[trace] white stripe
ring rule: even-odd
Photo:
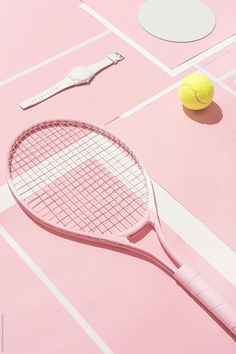
[[[201,72],[205,74],[213,81],[217,84],[227,92],[231,94],[232,96],[236,97],[236,91],[235,91],[226,84],[223,82],[218,80],[218,78],[217,78],[207,70],[199,65],[194,66]]]
[[[176,76],[195,65],[204,60],[210,57],[228,46],[236,42],[236,35],[234,35],[230,37],[221,42],[214,46],[206,50],[200,54],[187,61],[173,69],[172,70],[172,76]]]
[[[124,41],[127,43],[139,52],[150,61],[153,63],[170,76],[174,76],[172,74],[172,70],[168,68],[165,64],[160,61],[136,42],[121,31],[107,20],[99,14],[89,6],[84,3],[80,5],[79,6],[88,13],[95,18],[112,32],[114,33]]]
[[[236,68],[233,69],[227,72],[223,75],[217,78],[218,83],[219,81],[223,81],[228,78],[235,74],[236,74]]]
[[[191,59],[178,66],[171,70],[169,67],[159,60],[135,41],[129,37],[123,32],[113,25],[106,19],[89,6],[84,3],[78,5],[88,13],[95,18],[101,23],[123,40],[139,52],[149,60],[170,76],[174,77],[178,75],[198,63],[204,60],[223,49],[228,46],[236,42],[236,34],[226,39],[212,47],[199,54],[195,56]]]
[[[133,182],[133,178],[145,185],[145,179],[143,175],[140,175],[140,169],[130,158],[125,151],[118,150],[109,139],[104,136],[91,132],[72,144],[57,152],[20,175],[19,175],[12,180],[12,183],[15,187],[17,191],[17,197],[20,199],[25,200],[31,196],[76,168],[88,160],[93,158],[100,162],[108,169],[110,173],[118,178],[129,189],[139,197],[141,196]],[[56,166],[54,169],[50,166]],[[144,201],[146,202],[146,197],[144,197]],[[111,155],[113,158],[111,161]]]
[[[138,111],[142,109],[148,105],[152,103],[158,99],[162,97],[176,89],[179,85],[179,81],[160,92],[155,95],[152,96],[139,104],[128,111],[120,115],[119,118],[124,119],[125,119],[132,115]]]
[[[157,100],[168,94],[178,88],[179,85],[181,80],[172,85],[145,100],[128,111],[125,112],[119,116],[119,118],[124,119],[126,119],[134,114],[140,110],[151,104]],[[201,65],[194,65],[197,70],[196,72],[200,72],[204,73],[216,83],[220,86],[226,91],[235,97],[236,96],[236,92],[223,82],[222,82],[208,71],[200,66]]]
[[[179,203],[165,190],[159,185],[153,181],[155,192],[157,197],[158,209],[161,219],[168,225],[189,245],[223,276],[232,284],[236,287],[236,253],[202,223]]]
[[[230,282],[234,285],[236,285],[236,275],[235,271],[236,263],[236,253],[229,247],[216,235],[212,232],[186,209],[165,190],[154,182],[158,197],[158,206],[160,210],[160,216],[176,233],[200,255],[218,271]],[[120,116],[121,120],[127,118],[136,112],[172,91],[178,87],[179,81],[168,88],[153,96],[121,115]],[[213,81],[217,82],[216,78],[198,65],[196,65],[197,71],[205,72]],[[219,82],[218,84],[227,91],[235,96],[235,92],[228,87],[223,83]]]
[[[89,324],[81,315],[78,311],[60,291],[55,285],[32,259],[18,244],[2,225],[0,225],[0,234],[5,241],[11,246],[18,255],[26,264],[46,287],[47,287],[52,294],[81,327],[84,331],[103,353],[112,354],[113,352]]]
[[[12,206],[16,204],[16,202],[11,193],[7,184],[3,184],[5,185],[0,186],[0,213],[6,210]]]
[[[223,87],[222,88],[233,96],[236,97],[236,91],[231,88],[226,84],[223,82],[219,82],[219,84],[218,82],[219,86]]]
[[[86,136],[54,154],[20,175],[19,175],[12,180],[12,184],[16,187],[18,194],[18,198],[23,200],[29,197],[34,193],[52,183],[84,162],[88,159],[95,157],[98,150],[98,146],[96,151],[91,147],[94,143],[102,140],[109,143],[112,147],[112,143],[102,136],[98,136],[94,133],[88,133]],[[0,212],[4,211],[16,203],[6,183],[5,185],[0,186]],[[57,167],[57,172],[52,175],[48,168],[56,159],[57,163],[61,160],[61,165]],[[40,183],[35,185],[31,189],[29,186],[25,187],[30,175],[30,181],[39,179]],[[81,154],[81,147],[82,143],[87,145],[86,157]],[[69,165],[65,160],[65,154],[71,160]]]
[[[1,87],[13,81],[30,73],[39,69],[48,64],[57,60],[74,52],[98,40],[104,37],[109,34],[111,32],[107,30],[93,37],[74,46],[47,59],[39,63],[20,72],[12,76],[1,81],[0,82],[0,87]]]
[[[96,150],[90,147],[96,142],[98,142],[101,140],[105,140],[105,138],[102,138],[94,133],[90,133],[86,135],[86,136],[54,154],[20,175],[19,175],[12,180],[13,184],[16,188],[18,195],[18,197],[24,200],[33,194],[44,188],[51,183],[55,182],[58,179],[67,173],[71,171],[84,162],[96,155]],[[57,168],[55,169],[53,175],[48,166],[52,166],[55,161],[57,162]],[[87,145],[86,146],[86,156],[83,154],[81,154],[81,146],[83,152],[85,148],[83,144]],[[66,161],[69,159],[70,160],[70,164]],[[112,145],[111,141],[109,145]]]
[[[236,263],[236,253],[229,247],[218,237],[178,202],[165,190],[159,185],[153,181],[154,186],[157,197],[158,207],[161,219],[172,229],[201,256],[226,278],[231,283],[236,286],[236,275],[235,271]],[[1,197],[4,195],[4,201],[1,206],[1,211],[5,210],[14,204],[16,202],[12,198],[11,194],[6,185],[0,187],[0,200],[3,200]]]

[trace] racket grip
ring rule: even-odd
[[[227,302],[222,296],[218,294],[216,290],[212,287],[203,279],[199,273],[184,264],[176,271],[174,276],[175,280],[181,284],[185,288],[200,302],[221,322],[222,322],[229,331],[236,336],[236,310],[233,305]]]

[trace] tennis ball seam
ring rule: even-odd
[[[187,86],[195,95],[196,100],[201,104],[205,105],[206,104],[210,103],[212,101],[210,100],[209,100],[205,102],[200,100],[199,97],[198,98],[196,91],[188,84],[184,83],[180,85],[183,86]]]

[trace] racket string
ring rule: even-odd
[[[84,194],[83,197],[85,198],[85,202],[83,202],[83,206],[79,208],[76,209],[78,210],[73,209],[73,212],[80,211],[82,210],[88,220],[89,224],[93,225],[95,229],[100,229],[100,226],[104,225],[103,224],[103,222],[97,223],[99,224],[94,223],[97,217],[99,219],[104,213],[108,213],[105,218],[109,218],[109,226],[111,227],[115,225],[119,222],[123,219],[119,219],[114,215],[120,213],[121,209],[117,210],[116,206],[112,209],[109,203],[103,204],[99,204],[101,200],[98,200],[96,196],[93,194],[93,203],[91,202],[91,198],[87,198]],[[70,223],[68,222],[67,224],[63,223],[63,222],[66,217],[62,218],[60,217],[61,213],[63,215],[65,211],[66,211],[64,206],[64,209],[60,211],[58,215],[57,213],[57,218],[66,226]],[[98,203],[100,208],[95,208],[95,210],[91,209],[94,207],[94,201]],[[115,223],[111,224],[111,218],[115,219]],[[72,192],[70,193],[72,193],[75,198],[77,196]],[[74,219],[74,218],[70,220],[71,221],[75,220]],[[71,210],[69,207],[67,209]],[[76,202],[78,203],[78,199]],[[72,180],[71,183],[73,184]],[[91,212],[92,210],[93,214]]]
[[[50,161],[46,161],[42,167],[45,167],[47,170],[48,177],[50,180],[50,176],[53,176],[53,174],[55,166],[50,163],[53,162],[53,161],[58,164],[58,161],[52,158],[54,157],[52,155],[50,158]],[[39,170],[40,170],[40,166],[39,168],[36,164],[35,170],[34,168],[33,172]],[[46,154],[47,151],[41,150],[41,155]],[[37,179],[34,179],[35,184],[37,184]],[[48,168],[48,166],[52,166],[52,169]],[[21,156],[21,161],[22,159],[25,156]],[[36,158],[38,157],[34,155],[33,157]],[[27,177],[29,176],[26,172]],[[56,154],[55,148],[54,151]],[[37,143],[37,141],[34,142]],[[21,167],[23,167],[22,164]],[[66,171],[67,170],[63,171],[66,172]],[[41,171],[44,172],[46,171]],[[32,187],[31,185],[30,188]]]
[[[106,194],[104,194],[105,192],[109,190],[110,186],[108,185],[106,189],[102,188],[103,198],[101,199],[107,202],[102,204],[101,205],[101,200],[98,200],[96,195],[93,192],[93,205],[91,202],[91,198],[87,198],[83,193],[83,197],[85,198],[85,202],[83,202],[83,207],[86,208],[86,215],[87,217],[91,210],[95,213],[94,214],[93,219],[89,218],[89,221],[93,223],[94,227],[94,217],[98,217],[104,213],[108,212],[109,214],[110,212],[109,218],[113,217],[114,218],[116,219],[115,225],[118,221],[122,223],[121,218],[119,219],[115,217],[116,213],[118,216],[122,209],[122,207],[123,207],[125,211],[125,207],[129,205],[128,204],[127,202],[120,207],[119,206],[119,210],[115,205],[112,206]],[[85,186],[86,190],[95,183],[98,181],[91,178],[91,183]],[[120,186],[120,182],[116,180],[113,186],[113,193],[114,191],[114,185],[118,185],[117,186],[116,190],[118,191]],[[123,202],[128,196],[127,192],[122,199],[120,195],[121,200],[116,199],[119,203]],[[96,186],[99,188],[103,186],[101,185],[107,185],[105,181],[101,183],[101,178],[100,181],[100,185]],[[75,179],[70,181],[66,181],[66,185],[67,184],[71,183],[73,185],[76,180],[76,177]],[[95,208],[94,205],[94,201],[98,203],[99,207]],[[99,226],[103,224],[101,221],[100,223],[95,225],[99,230]],[[73,186],[75,187],[79,187],[79,182],[78,185]],[[109,174],[107,172],[103,177]],[[114,224],[110,224],[110,226],[114,226]],[[137,222],[137,219],[135,219],[135,222]],[[90,172],[93,171],[91,168]],[[93,168],[94,170],[94,165]],[[92,209],[94,208],[95,210]]]
[[[105,189],[104,191],[106,191]],[[39,177],[40,179],[40,176]]]
[[[49,213],[53,212],[54,218],[55,216],[59,223],[60,221],[60,220],[54,212],[53,208],[48,208],[52,205],[51,204],[55,203],[55,199],[52,199],[50,195],[47,192],[47,190],[44,190],[44,193],[42,194],[35,193],[37,194],[37,198],[34,198],[34,200],[37,200],[38,197],[40,200],[37,204],[32,207],[36,208],[34,207],[41,205],[39,204],[43,204],[43,208],[38,210],[40,212],[41,212],[46,208],[48,212]],[[38,182],[44,182],[42,179],[42,173],[39,175],[37,174],[37,170],[33,172],[37,175],[37,179],[32,179],[32,183],[33,181],[35,185],[38,185]],[[45,199],[46,198],[42,199],[43,194],[46,194],[48,199],[50,200],[50,203],[45,204]],[[27,173],[27,177],[30,177],[29,173],[28,175]],[[59,206],[61,205],[57,204],[58,207],[61,207]],[[35,140],[34,138],[34,142],[38,142]],[[32,188],[32,185],[30,185],[30,188]],[[43,218],[45,215],[47,214],[43,214]],[[28,191],[27,189],[24,193]],[[25,180],[22,181],[25,183]],[[20,164],[19,164],[20,166],[22,165]],[[20,177],[22,176],[20,175],[19,175]],[[29,184],[29,182],[26,183]],[[53,173],[53,168],[52,171]],[[29,202],[30,203],[33,201]],[[41,146],[42,148],[42,145]],[[28,149],[28,146],[27,147]]]
[[[140,168],[137,168],[137,164],[133,162],[131,167],[130,164],[130,156],[129,152],[125,152],[127,153],[127,158],[129,157],[128,163],[122,163],[121,161],[124,160],[124,156],[122,151],[120,151],[120,153],[117,157],[116,155],[115,162],[114,159],[113,152],[107,149],[103,152],[110,158],[106,159],[104,157],[102,163],[108,164],[111,170],[117,174],[117,172],[122,175],[122,179],[124,179],[130,186],[131,184],[133,188],[140,184],[140,180],[136,185],[131,183],[137,180],[137,178],[141,177],[142,179],[142,187],[145,187],[146,190],[146,182],[142,172],[141,173]],[[124,169],[117,168],[116,170],[118,171],[114,171],[114,163],[110,165],[110,162],[114,162],[117,164],[117,163]],[[136,172],[138,171],[139,175],[135,174],[133,167],[136,167]],[[137,193],[140,191],[140,187],[133,192]],[[128,174],[129,179],[124,174],[127,170]],[[119,155],[121,156],[121,160],[117,160]],[[132,166],[132,172],[133,173],[129,172],[129,171]],[[148,193],[146,193],[146,201],[148,197]],[[114,148],[115,151],[118,148]]]
[[[28,162],[29,156],[28,152],[33,153],[39,153],[36,155],[34,154],[34,158],[36,158],[38,163],[39,163],[46,158],[51,156],[52,154],[48,152],[48,143],[53,143],[53,147],[57,147],[56,153],[62,149],[62,147],[65,148],[69,146],[69,142],[65,135],[62,140],[61,138],[60,144],[63,143],[63,146],[59,145],[58,139],[64,135],[54,133],[59,132],[51,127],[49,132],[47,129],[47,135],[39,131],[36,137],[41,139],[36,141],[35,134],[31,134],[29,137],[27,134],[23,135],[21,145],[21,149],[16,149],[14,152],[14,158],[11,167],[18,167],[14,165],[17,161],[17,157],[19,156],[19,161],[22,161],[22,157],[26,158],[24,159],[25,164],[20,167],[29,169],[31,167],[35,165],[35,160],[30,161],[32,162],[31,166],[30,166]],[[70,134],[69,133],[68,138],[73,138],[73,136],[81,139],[90,133],[89,131],[85,132],[77,129],[76,133]],[[39,151],[44,147],[47,148],[42,150],[43,154]],[[82,133],[82,137],[78,136],[78,133]],[[65,131],[62,127],[61,131]],[[27,141],[25,138],[27,135]],[[35,146],[38,146],[37,150]],[[18,141],[17,145],[20,143]],[[11,170],[14,172],[14,169]]]
[[[115,161],[121,164],[120,165],[124,167],[124,171],[125,170],[127,169],[127,165],[125,165],[119,162],[121,161],[117,160]],[[129,178],[129,181],[126,177],[126,182],[132,183],[132,179]],[[114,159],[112,158],[111,157],[109,161],[109,159],[107,160],[108,159],[104,160],[108,163]],[[86,156],[81,152],[82,155],[86,158],[88,158],[88,156]],[[135,176],[134,175],[133,180],[136,180],[137,176]],[[115,167],[110,164],[109,166],[114,168]],[[48,169],[47,172],[50,173],[50,169]],[[74,153],[73,157],[77,157]],[[55,159],[55,163],[58,163],[57,159],[56,161]],[[96,140],[95,143],[96,144],[97,144]],[[112,152],[110,151],[108,152],[110,153]],[[47,144],[44,145],[47,146]],[[42,151],[45,152],[47,151]],[[108,153],[106,154],[109,155]],[[134,184],[133,187],[135,186]],[[34,157],[36,157],[35,155]],[[121,170],[120,172],[122,172]],[[35,142],[36,144],[36,141]],[[56,151],[55,152],[56,154]]]
[[[50,165],[50,163],[54,161],[57,165],[59,163],[58,158],[58,156],[57,155],[57,159],[54,159],[52,154],[51,153],[50,160],[51,161],[47,161],[44,165],[47,169],[48,174],[49,172],[49,178],[50,176],[50,172],[53,172],[54,167],[54,165],[52,169],[48,168],[48,165]],[[42,152],[42,145],[40,145],[41,153],[41,155],[45,156],[47,152],[48,151],[44,149]],[[33,144],[34,142],[34,145],[38,143],[38,141],[34,139]],[[67,161],[69,160],[69,157],[71,158],[71,156],[67,156],[65,156]],[[64,151],[62,149],[60,152],[60,155],[63,154],[64,154]],[[24,156],[21,155],[20,160],[21,161]],[[55,153],[57,153],[57,150],[53,149]],[[53,144],[58,147],[60,146],[57,144]],[[74,156],[75,158],[78,157],[74,154],[73,158]],[[27,150],[28,152],[29,148],[27,145]],[[38,157],[34,155],[34,158],[36,158]],[[25,166],[21,165],[22,168]],[[40,142],[43,141],[42,138]],[[60,158],[61,160],[62,156],[60,156]],[[47,147],[47,144],[44,145]],[[35,168],[37,169],[37,165]],[[75,133],[74,135],[76,135]],[[26,154],[25,156],[27,156]],[[18,165],[17,167],[19,167]]]
[[[118,141],[113,141],[104,135],[99,135],[92,130],[82,128],[69,125],[56,126],[50,125],[50,129],[34,130],[33,134],[24,136],[24,144],[17,143],[15,158],[12,164],[12,173],[16,174],[15,185],[19,192],[31,207],[36,210],[42,217],[46,217],[53,222],[74,228],[82,228],[86,231],[103,233],[108,231],[114,233],[120,232],[137,224],[147,209],[146,205],[148,197],[148,193],[143,173],[136,160],[126,147],[122,146]],[[30,151],[31,157],[29,160],[28,151]]]
[[[56,203],[57,207],[61,208],[59,207],[62,205],[57,203],[55,197],[56,193],[56,186],[54,186],[53,199],[52,199],[51,195],[47,193],[47,189],[44,190],[44,193],[40,194],[37,193],[37,197],[41,200],[32,206],[34,208],[38,207],[41,204],[43,204],[43,208],[37,210],[42,213],[45,208],[48,211],[41,216],[46,217],[53,209],[49,208],[52,204]],[[65,212],[65,206],[62,211],[57,214],[53,213],[53,217],[57,218],[57,223],[63,223],[64,226],[68,226],[69,222],[66,224],[62,221],[67,217],[61,218],[58,217]],[[76,180],[75,178],[74,181],[70,181],[66,180],[66,185],[61,180],[62,188],[58,188],[58,193],[65,189],[68,189],[68,185],[69,183],[73,184]],[[103,226],[102,222],[96,226],[93,222],[94,220],[88,217],[89,208],[87,208],[86,213],[89,222],[93,224],[93,226],[99,229],[99,226]],[[118,219],[116,217],[116,222],[120,222],[123,226],[127,227],[127,223],[122,223],[122,218]],[[117,209],[114,205],[113,210],[117,212],[117,215],[119,215],[121,211],[121,208]],[[47,199],[51,200],[45,204],[45,197],[43,200],[41,197],[45,194],[47,195]],[[91,200],[87,200],[87,203],[83,203],[84,206],[89,205],[91,208]],[[127,192],[124,197],[125,198],[121,198],[120,203],[124,201],[129,195]],[[135,222],[139,221],[130,213],[127,213],[128,216],[132,216]],[[127,202],[126,205],[122,204],[123,210],[123,214],[124,216],[125,208],[128,204]],[[76,210],[72,209],[68,207],[67,209],[76,214]],[[112,208],[107,209],[105,204],[103,206],[108,213]],[[37,202],[37,198],[32,199],[34,200],[29,201],[30,205],[35,199]],[[115,184],[118,184],[118,189],[120,181],[116,181]],[[94,199],[99,202],[93,194],[93,201]],[[117,223],[113,224],[110,224],[111,227],[115,226]],[[109,217],[114,216],[115,218],[115,214],[110,214]],[[81,221],[83,221],[77,213],[76,216],[80,218]],[[76,194],[73,193],[73,195],[76,199]],[[134,199],[129,201],[134,203]],[[60,194],[59,196],[61,199],[62,197]],[[108,176],[108,173],[104,174]],[[103,184],[107,184],[104,181]],[[100,214],[104,214],[101,211]],[[119,231],[123,231],[120,228]],[[81,209],[77,209],[77,212],[79,210]],[[74,218],[70,220],[71,222]],[[37,177],[40,179],[40,176]],[[103,190],[103,192],[107,190]],[[92,181],[96,182],[95,180]],[[114,187],[113,190],[114,192]],[[78,203],[78,198],[77,201]]]
[[[133,178],[128,180],[126,177],[126,181],[130,183],[130,185],[131,183],[133,188],[134,187],[138,184],[139,184],[140,181],[139,180],[137,184],[133,184],[132,182],[134,181],[132,180],[136,180],[138,176],[134,177]],[[55,171],[54,172],[55,168],[54,166],[51,170],[49,169],[47,169],[47,173],[53,172],[50,174],[53,175]],[[37,180],[37,179],[33,181],[36,185],[37,183],[36,184]],[[30,185],[30,189],[31,188],[34,186]],[[69,163],[67,164],[71,167],[72,167]],[[109,160],[105,160],[108,162],[109,164]],[[38,176],[38,179],[40,179],[40,176]],[[50,175],[48,177],[50,180]],[[55,162],[57,162],[56,159]],[[110,165],[111,167],[113,166],[111,165]],[[28,191],[27,189],[26,192]],[[104,183],[105,185],[105,182]]]

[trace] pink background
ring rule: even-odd
[[[234,0],[225,0],[224,2],[212,0],[208,0],[204,1],[215,13],[217,20],[216,28],[209,36],[199,41],[182,44],[164,41],[154,37],[144,31],[138,22],[137,14],[141,5],[144,1],[142,0],[124,0],[112,2],[112,7],[110,0],[85,0],[84,2],[90,6],[106,19],[147,50],[159,60],[171,68],[173,68],[195,56],[203,52],[207,49],[213,46],[227,38],[235,34],[235,18],[233,9],[235,4]]]
[[[236,251],[236,242],[234,236],[234,223],[236,192],[235,185],[236,175],[235,158],[236,154],[235,137],[236,132],[235,119],[231,109],[235,106],[235,98],[216,85],[214,103],[204,111],[198,112],[184,111],[179,101],[176,90],[158,100],[151,105],[141,110],[127,119],[114,121],[110,126],[110,130],[133,146],[143,158],[151,176],[200,220]]]
[[[0,26],[2,35],[1,34],[0,79],[2,80],[42,61],[82,42],[106,30],[106,28],[90,17],[85,14],[78,6],[78,1],[74,0],[67,1],[63,0],[50,0],[50,6],[47,0],[36,1],[22,0],[20,1],[8,1],[0,2],[0,6],[1,22]],[[86,26],[82,25],[86,22]]]
[[[4,352],[12,354],[16,352],[20,354],[31,353],[43,354],[48,353],[68,353],[75,354],[87,347],[88,353],[100,353],[97,347],[79,327],[76,323],[55,299],[48,290],[16,254],[6,242],[0,238],[1,260],[2,265],[0,270],[1,288],[1,312],[4,316]]]
[[[152,264],[141,259],[103,248],[99,248],[59,237],[45,231],[31,221],[17,205],[0,215],[0,221],[15,240],[32,258],[101,336],[115,353],[124,353],[137,354],[163,352],[167,354],[171,354],[177,350],[183,354],[204,352],[218,354],[223,352],[234,353],[235,342],[218,324],[169,277]],[[91,343],[77,342],[82,339],[80,328],[76,334],[73,322],[66,314],[54,311],[58,307],[57,300],[52,300],[50,295],[42,294],[43,290],[35,279],[31,280],[32,276],[12,250],[6,261],[17,267],[19,262],[21,266],[17,273],[19,277],[27,275],[23,283],[19,281],[15,282],[7,277],[5,284],[4,297],[9,306],[4,306],[4,313],[7,320],[9,316],[11,321],[20,321],[19,316],[23,312],[19,297],[20,296],[36,330],[42,320],[49,321],[48,326],[51,332],[51,323],[58,318],[59,330],[53,337],[43,338],[46,353],[50,353],[48,342],[51,346],[55,345],[55,335],[62,347],[66,349],[69,338],[67,333],[72,329],[69,337],[74,346],[78,345],[77,350],[91,354],[98,352],[91,347]],[[168,228],[164,225],[164,231],[177,251],[198,270],[225,296],[235,304],[235,289],[231,286]],[[32,304],[32,310],[28,309],[31,302],[27,299],[31,288],[42,307],[41,319],[37,317],[37,311]],[[156,238],[153,232],[142,241],[144,246],[156,253]],[[11,330],[11,324],[6,331],[6,336],[14,336],[13,330],[17,324]],[[61,325],[60,320],[65,328],[65,334],[60,336]],[[35,345],[34,354],[41,353],[39,346]],[[26,346],[22,337],[19,341],[20,348]],[[30,281],[31,287],[21,288]],[[32,341],[37,340],[37,333],[32,336]],[[14,308],[10,307],[10,303],[15,303]],[[24,330],[29,331],[26,323]],[[14,350],[5,352],[13,354]],[[55,312],[57,317],[51,317]]]
[[[125,120],[120,120],[119,116],[156,94],[174,84],[190,71],[196,71],[195,67],[173,79],[114,34],[110,33],[104,37],[68,55],[62,57],[7,84],[0,82],[1,117],[0,144],[0,185],[4,184],[4,162],[10,141],[25,128],[37,121],[61,118],[88,120],[100,125],[110,123],[106,127],[136,149],[143,158],[153,179],[157,181],[187,209],[231,247],[236,248],[234,227],[236,187],[235,148],[235,97],[215,83],[214,104],[205,111],[196,113],[184,112],[177,98],[176,90],[164,96]],[[28,218],[18,206],[13,206],[0,214],[0,221],[14,239],[32,258],[109,346],[114,353],[137,354],[150,353],[213,354],[235,354],[235,340],[170,278],[156,267],[146,261],[117,252],[58,237],[42,229]],[[0,236],[0,276],[1,284],[0,309],[4,316],[4,353],[11,354],[46,353],[79,353],[94,354],[100,352],[97,347],[7,243]],[[2,42],[0,81],[4,80],[45,60],[108,30],[81,9],[77,0],[39,1],[22,0],[18,3],[9,1],[0,3]],[[142,1],[137,0],[116,2],[87,0],[88,4],[169,67],[174,67],[225,39],[235,32],[235,2],[231,1],[206,1],[215,10],[217,17],[217,27],[211,35],[203,40],[185,45],[167,43],[151,37],[140,28],[137,22],[137,11]],[[92,63],[115,51],[120,51],[127,59],[101,73],[88,85],[69,89],[24,112],[19,106],[20,102],[59,81],[73,67]],[[235,288],[231,285],[164,223],[164,231],[170,243],[185,260],[204,275],[209,282],[236,306]],[[206,70],[218,77],[235,68],[235,45],[232,45],[200,63]],[[152,231],[141,243],[152,252],[157,252],[155,235]],[[235,74],[224,81],[233,90]]]
[[[217,77],[220,77],[226,73],[234,69],[235,69],[236,46],[236,44],[235,43],[234,43],[219,52],[212,57],[205,60],[203,62],[201,65],[208,70],[214,75]]]
[[[105,37],[55,62],[49,64],[19,79],[0,88],[0,99],[2,103],[1,108],[2,113],[0,119],[4,125],[4,130],[0,130],[0,150],[6,154],[7,149],[13,138],[30,125],[37,121],[62,118],[86,120],[102,125],[112,120],[124,112],[173,83],[174,79],[166,76],[161,70],[157,68],[125,43],[111,33]],[[64,91],[42,103],[27,110],[22,110],[18,105],[24,100],[42,91],[48,87],[61,80],[73,67],[90,64],[104,58],[106,55],[118,50],[127,58],[119,63],[105,70],[96,76],[89,85],[77,86]],[[0,183],[4,183],[4,169],[3,160],[1,160],[0,177]],[[124,95],[124,88],[127,93]],[[138,70],[141,66],[142,70]]]

